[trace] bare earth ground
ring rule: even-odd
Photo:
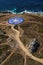
[[[17,16],[25,18],[24,19],[24,23],[23,23],[19,25],[17,26],[19,26],[23,29],[24,33],[23,34],[20,38],[24,45],[26,46],[26,44],[27,44],[29,40],[34,38],[38,39],[40,43],[40,47],[37,52],[33,53],[34,56],[41,58],[43,58],[43,14],[42,16],[38,14],[39,15],[36,15],[32,14],[34,15],[28,14],[20,14],[22,15],[18,14],[7,14],[9,15],[5,14],[3,15],[5,16],[0,15],[0,22],[2,22],[6,21],[7,22],[9,18]],[[22,53],[20,52],[19,51],[18,49],[14,55],[13,53],[13,56],[8,60],[9,61],[4,64],[5,65],[24,65],[24,59],[22,55]],[[26,57],[26,62],[27,60],[26,65],[43,65],[35,61],[30,59],[31,58]],[[10,31],[9,28],[10,27],[3,26],[5,27],[1,26],[0,27],[0,28],[5,30],[6,32]],[[17,29],[19,27],[14,27]],[[21,53],[20,55],[19,52],[20,53]],[[18,53],[17,53],[17,52],[18,52]]]

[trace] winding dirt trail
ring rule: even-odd
[[[20,48],[24,51],[26,55],[30,57],[30,58],[43,64],[43,59],[38,58],[32,55],[26,47],[24,46],[19,37],[20,35],[19,36],[20,32],[16,30],[15,30],[13,26],[12,25],[12,30],[17,32],[16,33],[15,39],[17,42]],[[18,35],[18,36],[17,37],[17,35]]]
[[[13,25],[11,25],[11,29],[14,31],[8,34],[9,36],[10,37],[11,37],[16,41],[17,45],[21,48],[23,52],[25,52],[26,55],[32,59],[39,62],[43,64],[43,59],[38,58],[32,55],[28,49],[24,46],[20,39],[20,31],[16,30]],[[12,55],[14,53],[15,49],[13,49],[11,53],[0,65],[3,65]]]

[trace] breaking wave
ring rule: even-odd
[[[43,11],[33,11],[35,10],[31,11],[32,10],[29,11],[25,9],[24,11],[19,12],[18,13],[16,8],[15,8],[12,10],[7,10],[7,12],[10,12],[14,14],[19,14],[28,13],[39,14],[43,14]]]

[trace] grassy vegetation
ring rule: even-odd
[[[1,55],[3,51],[6,51],[11,48],[7,45],[2,45],[4,46],[0,46],[0,55]]]
[[[0,55],[1,55],[3,50],[6,49],[6,45],[5,45],[1,47],[0,48]]]
[[[27,36],[25,35],[23,35],[20,39],[26,47],[26,43],[27,44],[29,40]]]
[[[38,32],[43,33],[43,29],[39,29],[41,30]]]
[[[42,33],[43,33],[43,25],[39,26],[39,32]]]
[[[21,55],[17,54],[13,54],[11,58],[9,59],[7,63],[3,64],[6,65],[23,65],[23,57]]]
[[[0,36],[2,34],[6,34],[6,32],[4,30],[0,28]]]
[[[42,49],[40,53],[42,54],[40,54],[40,58],[43,58],[43,51]]]
[[[43,65],[43,64],[40,63],[31,59],[27,59],[27,65]]]
[[[39,20],[42,24],[43,22],[43,17],[40,17],[40,15],[38,16],[34,15],[30,15],[31,18],[32,16],[32,22],[33,20],[39,22]]]
[[[2,35],[0,35],[0,39],[8,38],[8,36]]]
[[[9,36],[1,35],[0,36],[0,40],[1,38],[0,42],[4,42],[8,37]]]
[[[5,50],[6,50],[10,47],[7,45],[3,45],[2,49]]]
[[[0,49],[0,56],[2,53],[2,49]]]
[[[43,33],[43,28],[42,28],[38,31],[41,33]]]
[[[18,30],[18,25],[17,25],[15,26],[13,27]]]

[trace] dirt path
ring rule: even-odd
[[[25,52],[26,55],[32,59],[39,62],[43,64],[43,59],[38,58],[32,55],[29,51],[23,44],[20,39],[20,32],[18,30],[14,29],[13,24],[11,28],[12,30],[14,31],[8,34],[9,36],[10,37],[11,37],[16,41],[17,45],[21,48],[23,52]],[[12,50],[11,54],[0,64],[2,65],[11,57],[15,50],[16,49]]]
[[[43,59],[38,58],[34,56],[30,53],[28,49],[26,49],[26,48],[21,41],[19,37],[20,36],[19,33],[21,32],[19,32],[13,28],[13,27],[12,25],[12,30],[17,32],[15,38],[15,39],[17,42],[20,48],[24,51],[26,55],[30,57],[30,58],[43,64]],[[18,35],[18,36],[17,37],[17,35]]]
[[[13,54],[13,52],[14,54],[17,49],[13,49],[13,51],[11,53],[0,65],[4,65],[4,62],[5,64],[8,60]]]

